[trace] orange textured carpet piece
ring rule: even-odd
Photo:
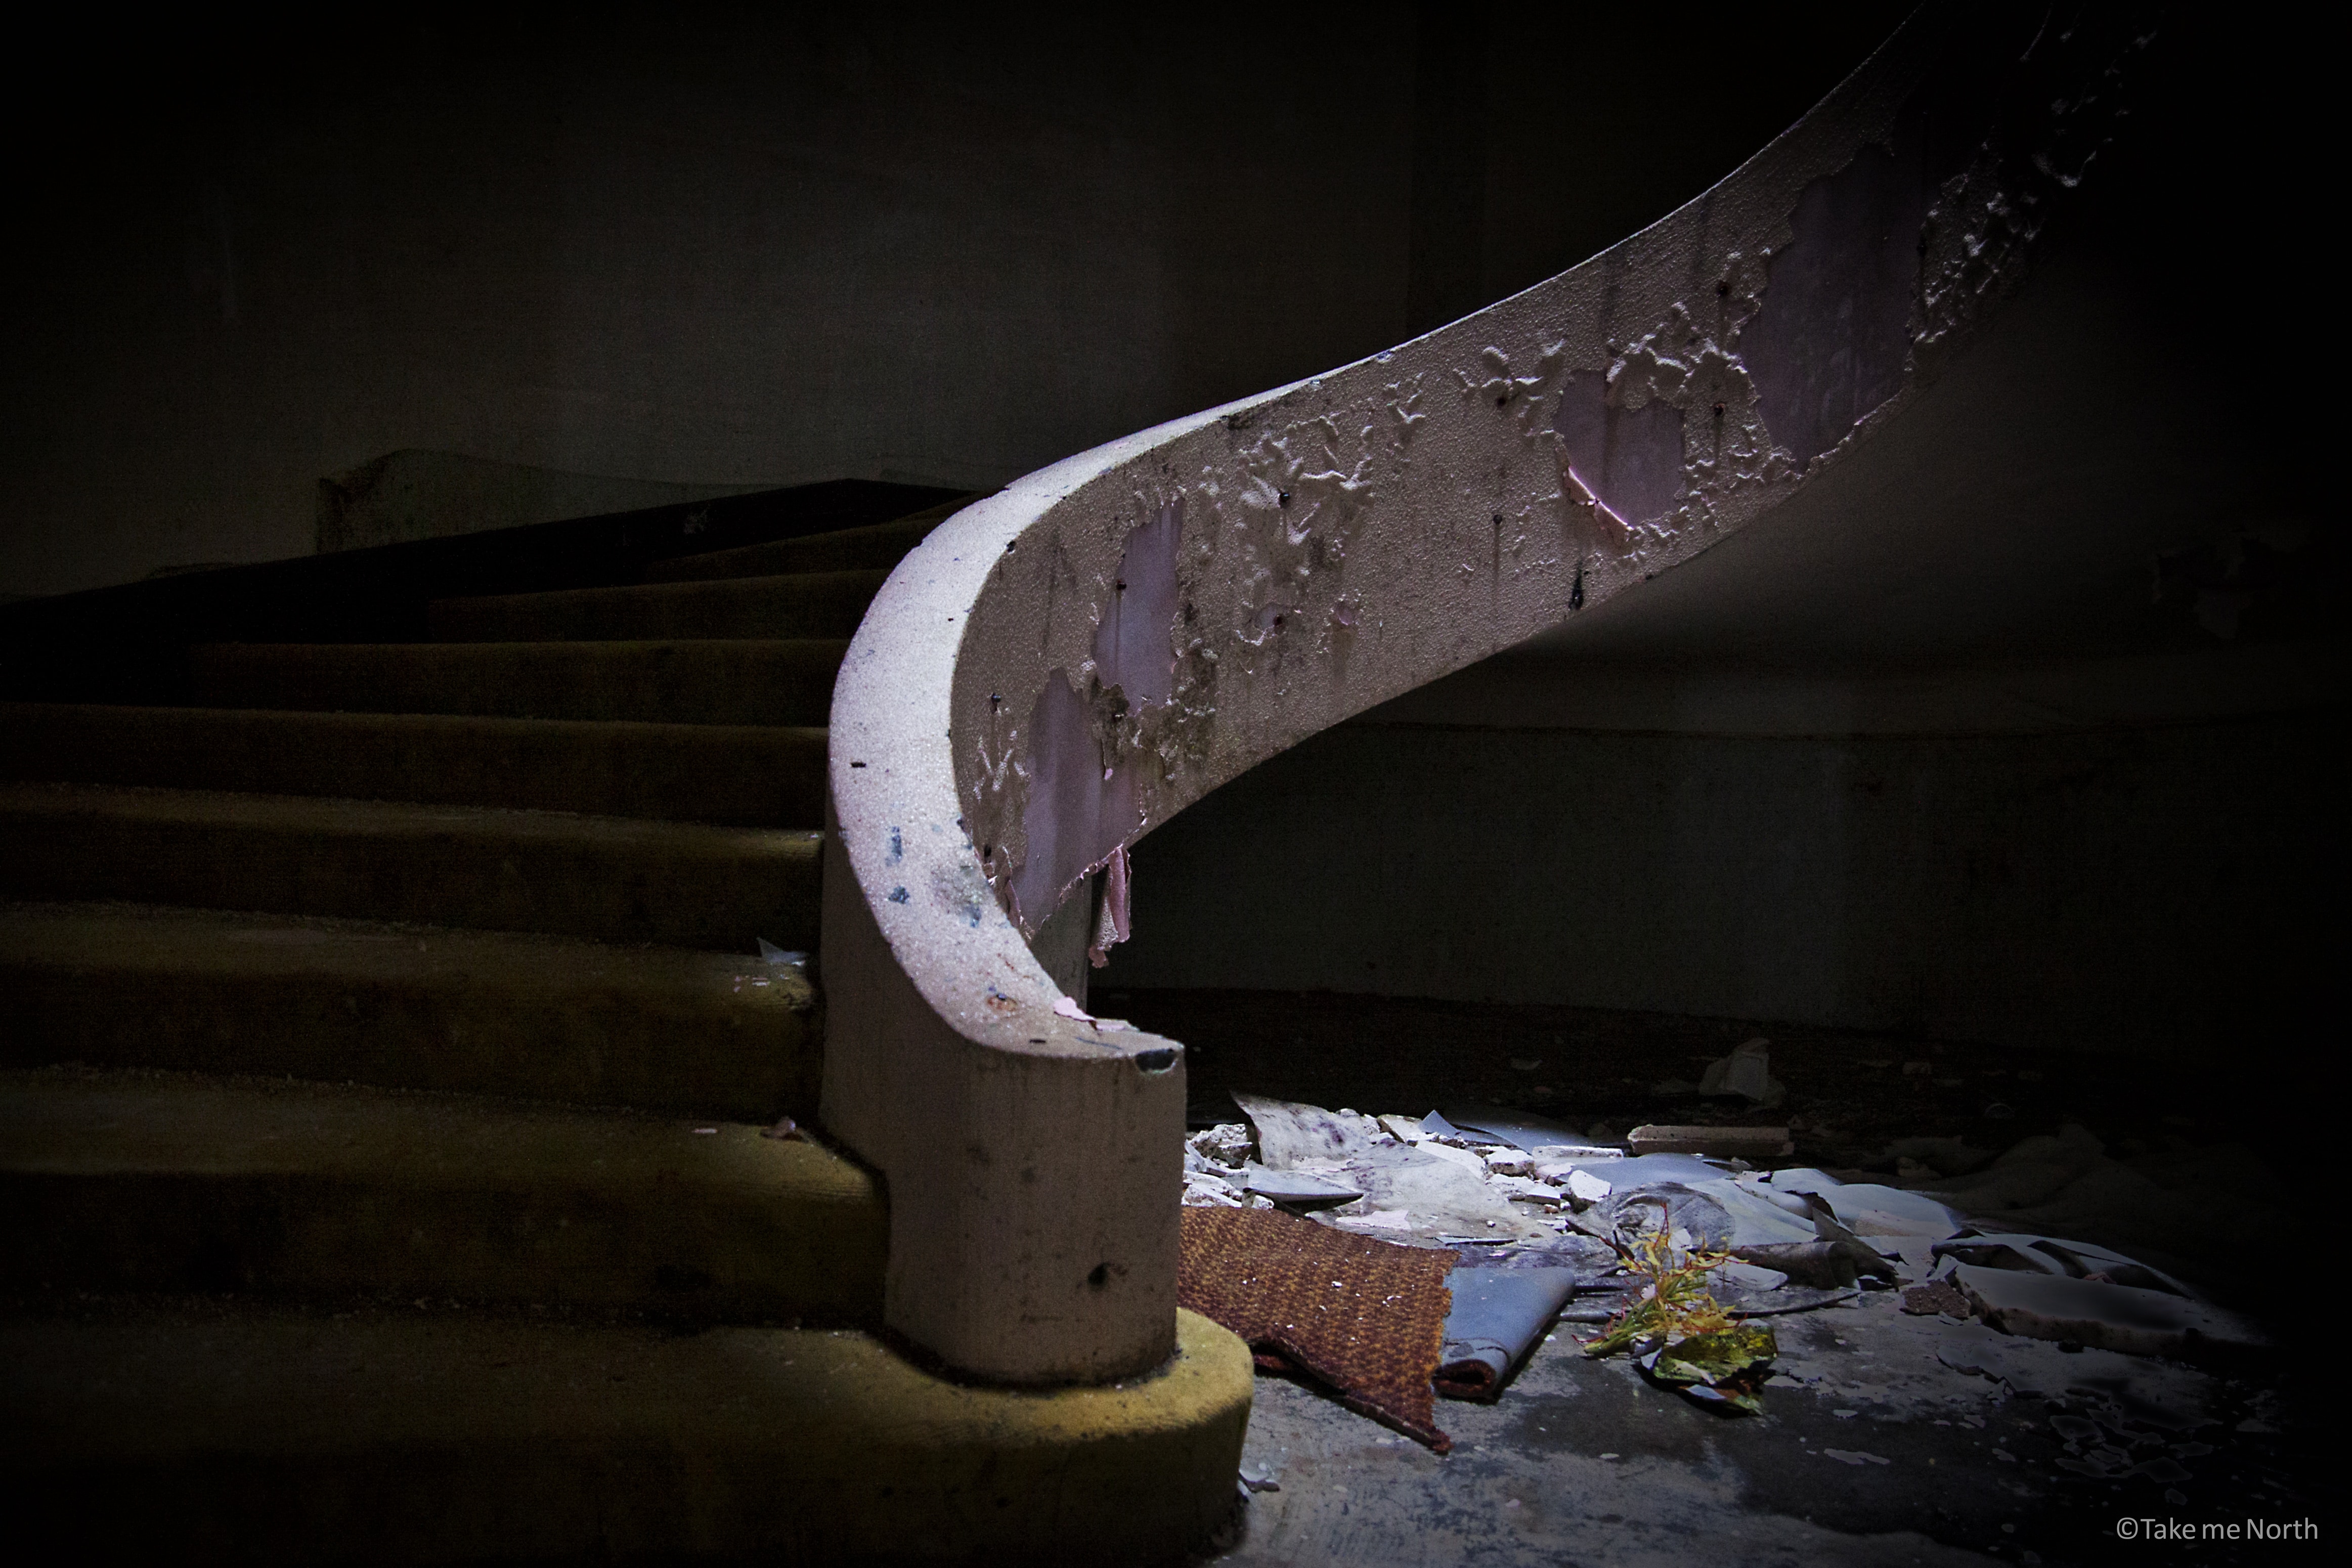
[[[1434,1426],[1432,1379],[1440,1360],[1451,1298],[1445,1280],[1457,1255],[1351,1235],[1274,1211],[1222,1207],[1183,1209],[1179,1302],[1244,1337],[1267,1370],[1295,1370],[1331,1387],[1349,1406],[1444,1453],[1451,1440]]]

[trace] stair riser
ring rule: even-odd
[[[655,563],[643,574],[647,583],[722,580],[789,574],[890,569],[939,526],[941,517],[924,513],[919,521],[749,546]]]
[[[822,730],[677,725],[572,723],[525,720],[29,704],[0,706],[0,778],[498,806],[758,826],[812,827],[822,820],[825,742]]]
[[[623,963],[609,983],[551,983],[524,972],[457,969],[404,977],[317,972],[139,965],[136,953],[92,952],[68,960],[26,953],[14,944],[0,950],[0,989],[8,996],[6,1027],[0,1030],[0,1067],[32,1068],[64,1062],[267,1075],[404,1089],[486,1093],[764,1122],[781,1114],[814,1120],[821,1072],[821,1017],[781,1004],[782,986],[732,985],[722,960],[704,985],[635,984]]]
[[[851,637],[887,573],[863,571],[447,600],[434,603],[427,616],[431,637],[440,641],[537,641],[593,639],[725,638],[835,638]]]
[[[637,1310],[731,1322],[800,1319],[847,1325],[878,1321],[886,1224],[878,1198],[823,1207],[751,1201],[688,1187],[632,1193],[569,1187],[564,1178],[587,1173],[551,1169],[549,1184],[502,1186],[478,1179],[459,1186],[299,1175],[183,1173],[74,1175],[0,1172],[0,1288],[255,1293],[318,1300],[410,1299]]]
[[[709,724],[823,726],[846,641],[814,638],[794,640],[338,645],[241,645],[196,648],[191,652],[192,702],[210,707]]]
[[[749,953],[762,937],[787,948],[814,948],[818,931],[818,858],[814,837],[800,833],[709,833],[688,854],[670,841],[636,844],[497,833],[495,829],[370,831],[365,823],[309,832],[302,824],[157,821],[126,815],[16,809],[0,804],[0,892],[26,900],[105,900],[538,932]]]

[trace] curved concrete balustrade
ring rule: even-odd
[[[1011,1381],[1101,1380],[1145,1370],[1171,1353],[1184,1076],[1181,1047],[1089,1019],[1032,948],[1046,920],[1139,837],[1217,785],[1333,723],[1521,641],[1685,561],[1787,500],[1931,383],[2018,278],[2035,236],[2111,132],[2125,68],[2142,40],[2128,16],[2045,33],[2042,9],[1927,8],[1825,101],[1714,190],[1579,268],[1387,353],[1075,456],[960,512],[896,569],[855,638],[834,697],[823,960],[828,1010],[824,1117],[887,1178],[892,1214],[887,1321],[968,1373]]]

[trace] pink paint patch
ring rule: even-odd
[[[1124,845],[1116,847],[1101,865],[1107,878],[1093,942],[1088,949],[1091,966],[1100,968],[1106,966],[1108,949],[1130,938],[1129,862]]]
[[[1089,1023],[1093,1022],[1092,1016],[1077,1005],[1073,999],[1064,995],[1054,1003],[1053,1011],[1058,1016],[1076,1021]]]
[[[1026,741],[1032,781],[1022,816],[1028,848],[1012,870],[1013,913],[1031,933],[1087,871],[1098,868],[1140,823],[1132,770],[1120,767],[1117,746],[1097,734],[1093,700],[1112,689],[1124,696],[1130,724],[1172,700],[1177,662],[1172,638],[1181,599],[1177,567],[1184,516],[1181,497],[1164,502],[1131,531],[1099,616],[1091,649],[1095,668],[1091,681],[1075,685],[1066,669],[1050,670],[1030,717]]]
[[[1566,458],[1563,477],[1580,500],[1624,536],[1636,525],[1671,511],[1684,481],[1683,413],[1655,398],[1636,411],[1611,405],[1605,379],[1570,377],[1563,387],[1553,424]]]

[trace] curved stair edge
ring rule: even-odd
[[[1390,352],[1071,457],[958,512],[898,565],[857,630],[834,694],[821,953],[829,1007],[824,1119],[889,1179],[893,1208],[886,1321],[961,1369],[1010,1381],[1112,1378],[1157,1363],[1171,1346],[1184,1065],[1173,1042],[1095,1024],[1033,952],[1032,938],[1075,889],[1188,803],[1311,734],[1630,591],[1778,508],[1904,408],[2012,289],[2046,214],[2063,200],[2113,127],[2119,77],[2147,29],[2122,9],[2044,37],[2038,9],[1926,6],[1822,103],[1708,193],[1578,268]]]

